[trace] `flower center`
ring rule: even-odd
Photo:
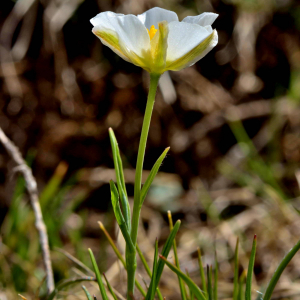
[[[147,27],[147,29],[150,39],[151,41],[152,39],[156,33],[157,32],[157,28],[156,30],[154,25],[153,24],[150,28],[150,29],[149,31]]]

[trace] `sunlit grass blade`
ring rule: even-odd
[[[19,297],[24,300],[27,300],[27,298],[20,294],[18,294]]]
[[[128,228],[128,229],[130,233],[131,227],[131,215],[125,183],[122,161],[120,155],[120,153],[117,141],[113,131],[112,128],[109,128],[109,133],[112,150],[117,183],[118,189],[123,210],[124,218]]]
[[[55,298],[59,291],[73,284],[80,283],[78,282],[91,281],[96,281],[96,278],[94,277],[90,277],[86,276],[86,277],[75,278],[66,280],[64,280],[58,284],[57,283],[55,290],[45,299],[49,300],[53,300]],[[105,300],[107,300],[106,298]]]
[[[157,270],[157,266],[158,246],[158,242],[156,238],[155,245],[154,259],[153,262],[152,275],[151,280],[146,297],[146,299],[153,300],[155,296],[155,292],[156,288],[155,286],[156,280]]]
[[[233,296],[233,300],[238,300],[239,286],[239,277],[238,279],[239,273],[239,260],[238,256],[239,250],[238,252],[239,242],[239,238],[237,238],[236,246],[235,250],[234,259],[234,285]]]
[[[202,289],[205,295],[207,295],[207,287],[205,278],[205,274],[202,261],[201,256],[201,251],[199,247],[197,249],[198,255],[198,259],[200,275],[202,284]]]
[[[252,280],[254,265],[255,260],[256,248],[257,238],[255,234],[253,241],[251,253],[248,266],[247,278],[246,279],[246,284],[245,299],[247,300],[251,300],[251,294]]]
[[[182,300],[186,300],[187,299],[185,287],[180,276],[178,276],[179,285],[181,294]],[[177,250],[176,239],[174,239],[173,243],[173,247],[175,262],[176,267],[180,270],[180,266],[178,256]],[[171,232],[173,229],[173,224],[171,211],[168,211],[168,218],[170,230]]]
[[[215,262],[214,279],[214,291],[213,296],[214,294],[214,300],[218,300],[218,267],[217,254],[215,249]]]
[[[141,196],[140,205],[141,207],[143,203],[150,187],[162,163],[162,162],[167,154],[168,150],[169,152],[170,147],[167,147],[158,159],[152,168],[149,175],[144,184],[141,191]]]
[[[246,277],[246,272],[247,274],[246,270],[244,270],[240,277],[239,281],[238,296],[238,300],[245,300],[244,285],[245,285]]]
[[[126,247],[129,247],[130,250],[134,252],[134,246],[131,239],[128,227],[123,217],[119,202],[119,198],[118,191],[113,181],[110,181],[111,197],[112,204],[115,216],[120,229],[126,242]]]
[[[106,276],[105,277],[105,273],[103,273],[104,278],[106,282],[108,288],[111,294],[114,299],[114,300],[118,300],[118,299],[115,294]]]
[[[143,254],[140,249],[137,243],[136,247],[138,254],[146,271],[150,278],[152,278],[152,273]],[[156,291],[157,291],[158,298],[161,300],[163,300],[163,297],[158,287],[157,287]]]
[[[212,279],[212,266],[211,268],[208,264],[207,266],[207,280],[208,296],[208,300],[213,300],[213,296]]]
[[[126,270],[126,264],[125,260],[120,252],[113,241],[111,237],[107,231],[104,226],[101,222],[98,222],[99,225],[101,230],[102,230],[108,240],[109,243],[113,249],[115,253],[123,265]],[[141,293],[144,297],[146,296],[146,292],[141,285],[137,280],[136,278],[135,281],[136,286]]]
[[[82,285],[82,289],[83,289],[86,295],[88,300],[93,300],[92,296],[90,294],[87,289],[84,285]]]
[[[175,266],[167,260],[164,256],[160,255],[160,259],[162,259],[167,266],[176,274],[182,278],[185,283],[186,283],[193,293],[198,300],[207,300],[205,296],[204,296],[202,292],[196,284],[185,274]]]
[[[111,237],[105,228],[102,222],[98,221],[99,226],[101,230],[102,230],[108,241],[110,245],[113,249],[119,260],[120,260],[124,267],[126,266],[125,260],[115,244]]]
[[[270,300],[274,289],[282,273],[288,264],[297,252],[299,251],[300,247],[300,239],[297,244],[287,253],[283,259],[274,273],[269,283],[268,284],[263,300]]]
[[[99,287],[102,298],[102,300],[107,300],[109,299],[106,292],[102,279],[101,275],[96,262],[95,258],[91,249],[90,248],[88,249],[90,256],[91,260],[95,273],[96,277]]]

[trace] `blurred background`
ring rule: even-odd
[[[258,247],[255,268],[255,285],[261,292],[281,258],[300,237],[299,195],[300,171],[300,2],[296,0],[103,0],[0,0],[0,127],[18,147],[32,169],[38,184],[41,205],[48,230],[55,278],[56,282],[77,275],[79,271],[69,259],[56,249],[63,249],[90,266],[87,248],[92,248],[97,257],[100,269],[106,272],[111,282],[121,294],[125,294],[125,274],[96,222],[101,220],[123,253],[125,247],[117,232],[110,202],[109,180],[114,178],[113,162],[108,133],[109,126],[114,129],[122,154],[128,193],[132,201],[135,163],[146,100],[149,77],[143,70],[124,61],[101,43],[91,32],[90,18],[103,11],[138,14],[156,6],[175,11],[181,20],[188,15],[196,15],[202,12],[214,12],[220,15],[213,25],[218,31],[219,43],[206,57],[191,67],[181,71],[166,73],[161,79],[149,135],[144,168],[145,176],[164,149],[171,145],[171,149],[147,198],[142,213],[140,247],[151,265],[155,237],[163,244],[169,232],[167,210],[172,211],[174,221],[180,218],[183,222],[178,237],[178,249],[183,271],[187,269],[196,282],[200,282],[197,267],[197,247],[201,248],[204,264],[214,264],[214,248],[217,249],[220,278],[219,294],[221,299],[231,299],[233,271],[232,263],[236,237],[240,237],[241,272],[247,265],[253,235],[258,233]],[[45,295],[44,273],[37,232],[34,226],[34,217],[25,191],[23,179],[14,173],[14,165],[1,145],[0,150],[0,300],[16,299],[16,292],[31,298]],[[300,258],[298,254],[283,275],[275,295],[276,299],[300,299]],[[181,299],[176,277],[168,271],[162,280],[162,292],[168,298]],[[83,297],[80,286],[74,285],[59,296],[64,298]],[[149,279],[140,266],[138,279],[149,283]],[[90,283],[89,287],[97,294],[97,288]]]

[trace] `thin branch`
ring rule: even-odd
[[[44,264],[46,273],[47,290],[49,295],[54,289],[54,281],[50,255],[48,239],[47,230],[45,224],[43,220],[42,212],[40,206],[38,197],[37,184],[31,170],[26,163],[22,157],[17,147],[10,141],[0,127],[0,141],[10,156],[17,166],[17,170],[22,174],[25,180],[26,187],[34,213],[35,217],[35,226],[38,232],[42,251]]]

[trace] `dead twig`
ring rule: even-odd
[[[48,294],[52,293],[54,289],[54,280],[52,267],[51,262],[47,231],[45,224],[43,220],[42,212],[40,206],[38,197],[37,184],[31,170],[27,165],[20,153],[18,149],[13,143],[5,134],[0,127],[0,141],[10,156],[17,166],[17,170],[22,174],[25,180],[26,187],[34,213],[35,217],[35,226],[38,232],[41,246],[42,250],[43,258],[46,274],[46,278],[47,290]]]

